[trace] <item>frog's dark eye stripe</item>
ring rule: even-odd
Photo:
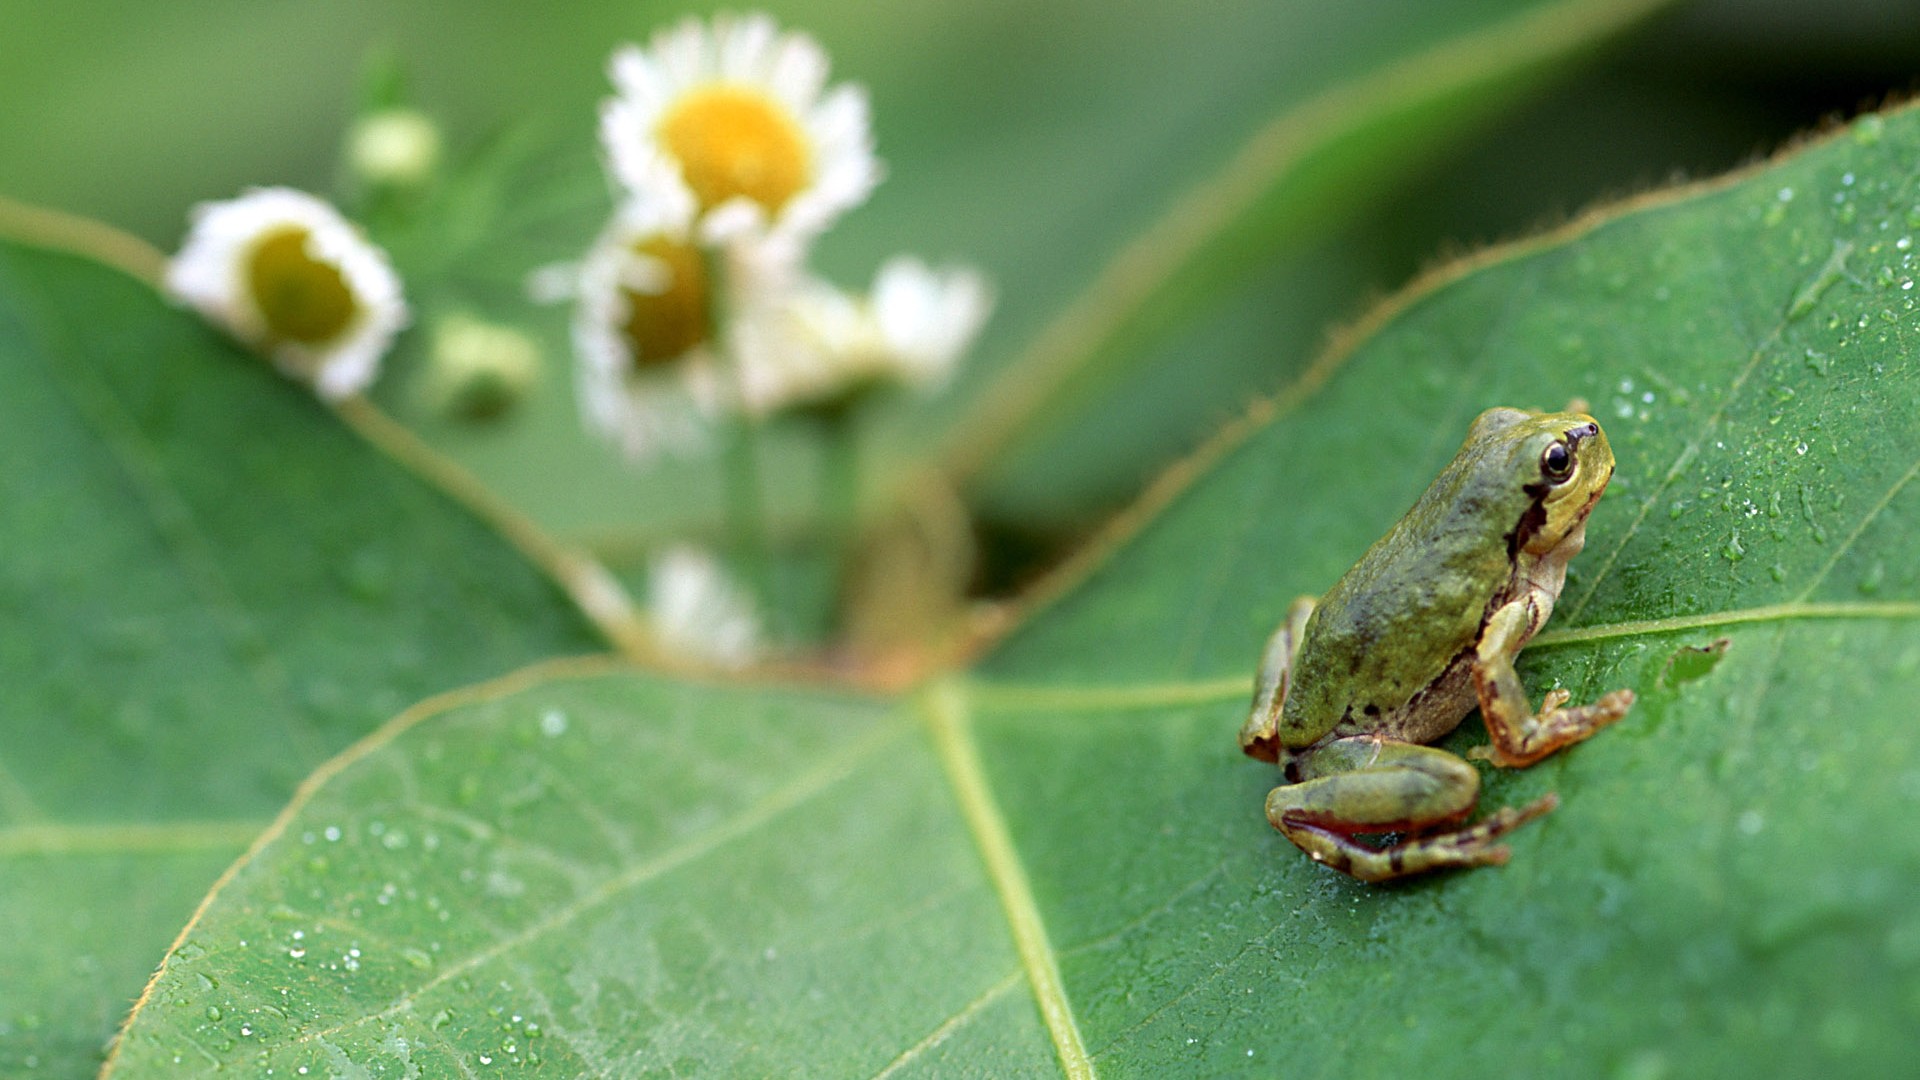
[[[1542,454],[1540,466],[1542,475],[1550,481],[1556,484],[1563,482],[1571,476],[1574,466],[1574,456],[1567,443],[1556,441],[1548,446]]]

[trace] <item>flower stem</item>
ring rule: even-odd
[[[779,606],[775,603],[774,578],[769,551],[759,471],[756,420],[742,411],[738,416],[734,436],[729,442],[725,456],[726,513],[733,547],[743,567],[744,575],[767,617],[765,623],[771,633],[777,629]]]
[[[829,595],[835,607],[837,619],[843,620],[846,612],[838,610],[848,602],[848,581],[861,537],[859,516],[861,483],[860,424],[864,395],[847,395],[811,409],[820,434],[819,504],[821,535],[825,543],[830,587]]]

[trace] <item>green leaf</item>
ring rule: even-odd
[[[146,1008],[166,1029],[121,1050],[121,1070],[244,1063],[282,1073],[355,1065],[449,1076],[484,1065],[539,1065],[556,1075],[621,1075],[641,1071],[635,1052],[682,1071],[738,1075],[878,1069],[952,1016],[973,1007],[1010,1064],[1044,1065],[1052,1052],[1025,996],[995,898],[917,725],[895,703],[832,692],[690,685],[595,665],[531,670],[401,719],[329,766],[320,785],[267,835],[272,857],[250,862],[233,886],[253,896],[231,923],[194,929],[176,952],[179,975],[157,986]],[[918,971],[939,976],[901,981],[893,973]]]
[[[1020,628],[975,667],[894,702],[793,687],[709,687],[613,670],[537,671],[405,717],[325,768],[184,936],[121,1046],[116,1075],[166,1074],[178,1061],[430,1073],[538,1057],[545,1072],[1226,1072],[1355,1075],[1601,1072],[1637,1075],[1888,1074],[1904,1068],[1920,1013],[1920,745],[1910,735],[1920,680],[1920,436],[1913,249],[1920,222],[1920,111],[1905,109],[1752,173],[1628,209],[1448,271],[1391,305],[1352,352],[1337,354],[1140,505],[1130,532],[1037,597]],[[1485,808],[1560,793],[1560,810],[1514,835],[1512,865],[1376,889],[1311,864],[1264,823],[1259,804],[1278,777],[1233,744],[1258,644],[1294,595],[1322,590],[1415,498],[1482,407],[1560,405],[1578,394],[1606,424],[1620,464],[1551,625],[1522,663],[1532,693],[1565,684],[1580,701],[1624,685],[1642,697],[1619,725],[1531,770],[1487,774]],[[1445,743],[1460,751],[1483,737],[1472,722]]]
[[[409,702],[548,656],[602,647],[561,593],[483,523],[366,446],[321,405],[136,280],[91,260],[0,242],[0,607],[8,626],[0,652],[7,721],[0,726],[0,1018],[0,1075],[88,1073],[163,949],[209,886],[313,768]]]

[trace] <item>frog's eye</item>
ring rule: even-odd
[[[1554,484],[1562,483],[1571,476],[1574,468],[1574,456],[1566,443],[1557,441],[1548,446],[1543,453],[1540,465],[1543,476]]]

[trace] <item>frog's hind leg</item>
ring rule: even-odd
[[[1557,802],[1551,794],[1522,809],[1504,808],[1475,825],[1455,828],[1473,809],[1479,790],[1479,776],[1469,763],[1443,750],[1416,744],[1364,736],[1336,740],[1292,758],[1290,771],[1299,781],[1272,790],[1265,805],[1270,823],[1313,859],[1367,882],[1378,882],[1443,868],[1505,864],[1510,850],[1494,842],[1503,834],[1551,810]],[[1417,834],[1384,849],[1359,841],[1355,835],[1391,832]]]
[[[1291,669],[1308,621],[1316,605],[1315,598],[1303,596],[1294,600],[1289,609],[1287,617],[1268,639],[1261,655],[1252,705],[1239,737],[1244,753],[1262,760],[1277,763],[1281,749],[1278,730],[1282,710],[1290,683]]]

